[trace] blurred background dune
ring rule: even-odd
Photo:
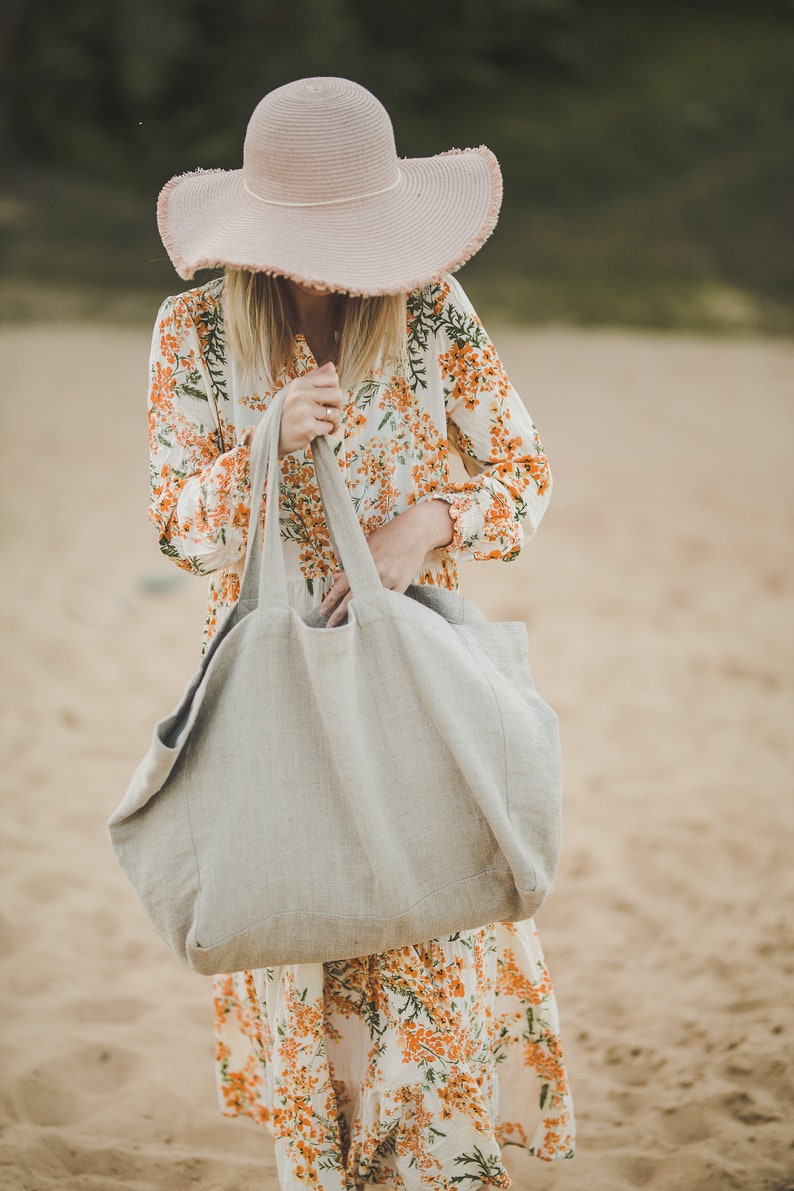
[[[455,4],[410,0],[380,5],[363,0],[121,0],[5,0],[0,15],[0,188],[1,316],[7,319],[86,317],[149,319],[156,299],[175,285],[153,223],[154,196],[170,175],[199,167],[239,167],[245,123],[259,98],[275,85],[305,74],[349,75],[373,89],[393,115],[399,154],[410,157],[485,142],[499,155],[505,174],[505,204],[499,234],[466,270],[474,302],[517,323],[611,324],[737,332],[790,332],[794,326],[794,152],[794,8],[789,0],[597,0],[459,0]]]

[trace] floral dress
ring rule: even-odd
[[[514,924],[496,924],[376,955],[327,963],[240,972],[214,977],[216,1059],[221,1110],[228,1116],[245,1115],[272,1131],[282,1188],[353,1191],[358,1183],[409,1189],[510,1186],[500,1147],[512,1143],[545,1160],[573,1156],[573,1108],[560,1043],[556,1002],[533,922]],[[362,526],[367,535],[417,501],[440,498],[448,502],[455,532],[451,544],[428,555],[419,582],[457,587],[457,559],[514,558],[544,514],[552,481],[535,427],[505,375],[497,354],[456,279],[449,277],[407,297],[407,350],[404,360],[385,359],[346,396],[341,427],[331,440]],[[250,509],[249,453],[240,432],[257,421],[281,387],[317,365],[303,336],[296,336],[292,361],[273,386],[244,382],[226,348],[223,321],[223,278],[165,301],[154,331],[150,380],[151,516],[164,552],[187,571],[210,576],[204,645],[238,596]],[[309,449],[283,459],[279,511],[292,603],[300,613],[318,605],[339,569],[323,516]],[[468,478],[452,481],[449,448],[461,457]]]

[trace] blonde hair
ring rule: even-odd
[[[299,330],[285,281],[282,277],[240,269],[227,268],[225,273],[224,318],[228,341],[246,377],[262,376],[271,387],[292,359],[294,337]],[[342,388],[350,389],[374,369],[380,359],[393,359],[396,371],[406,356],[406,294],[364,297],[338,293],[336,310],[340,328],[337,350],[334,359]]]

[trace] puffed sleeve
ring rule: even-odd
[[[436,341],[446,409],[448,442],[459,453],[470,478],[435,494],[449,502],[455,533],[447,552],[457,559],[515,559],[526,539],[535,533],[547,507],[552,483],[549,468],[535,425],[508,378],[493,345],[459,283],[451,276],[443,281],[436,305],[438,317]]]
[[[198,332],[185,299],[169,297],[161,307],[154,330],[150,360],[149,419],[151,497],[148,515],[158,532],[161,550],[182,568],[202,575],[232,565],[244,554],[250,508],[249,450],[242,442],[225,451],[211,384]]]

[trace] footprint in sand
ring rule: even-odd
[[[5,1071],[12,1092],[10,1097],[16,1119],[44,1126],[56,1126],[73,1124],[92,1114],[95,1106],[94,1097],[104,1098],[115,1092],[128,1081],[132,1073],[140,1064],[139,1056],[118,1046],[106,1049],[90,1045],[53,1055],[49,1065],[42,1062],[30,1069],[19,1069],[15,1078],[10,1070]],[[90,1094],[73,1095],[75,1078],[80,1080],[81,1092]]]

